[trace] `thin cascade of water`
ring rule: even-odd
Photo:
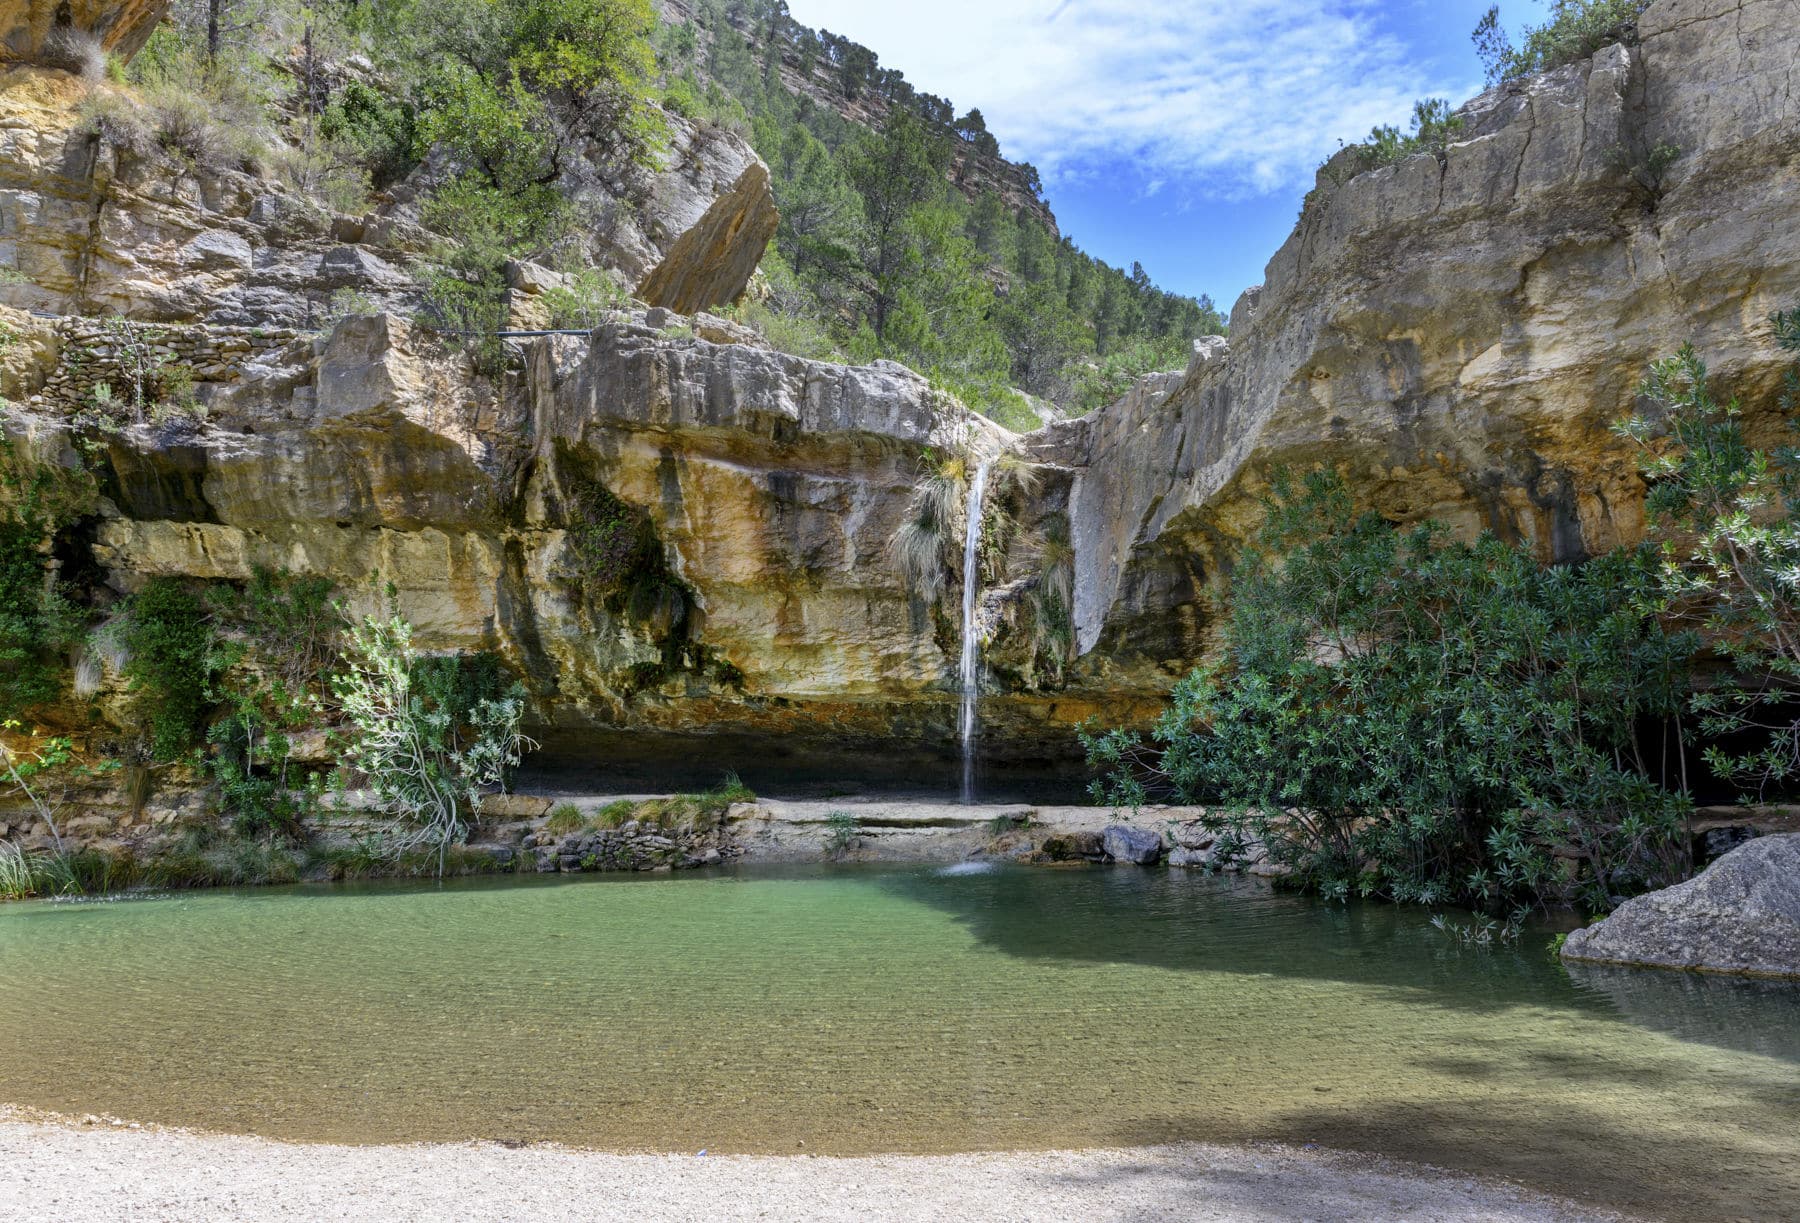
[[[977,554],[980,537],[982,508],[991,460],[981,460],[970,482],[967,502],[963,575],[962,637],[960,665],[961,703],[959,722],[962,760],[962,800],[966,805],[974,803],[974,737],[977,713],[979,673],[979,645],[976,622],[979,587]]]

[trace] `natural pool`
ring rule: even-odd
[[[306,1140],[534,1139],[626,1149],[831,1153],[1139,1144],[1172,1140],[1286,1139],[1424,1160],[1640,1211],[1686,1217],[1786,1217],[1800,1208],[1800,988],[1654,973],[1561,969],[1538,940],[1502,952],[1462,949],[1405,908],[1314,903],[1238,882],[1135,869],[944,871],[815,867],[688,876],[274,889],[87,904],[25,904],[0,909],[0,1101]]]

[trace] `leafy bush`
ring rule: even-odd
[[[152,757],[166,761],[178,759],[199,743],[208,711],[210,684],[218,665],[213,624],[199,595],[177,578],[155,577],[129,601],[121,635],[129,656],[124,671],[138,697],[137,711],[148,730]]]
[[[386,616],[363,616],[350,623],[343,657],[346,665],[331,677],[331,691],[350,727],[342,758],[346,766],[364,775],[382,807],[394,820],[393,836],[400,852],[427,847],[436,853],[441,874],[450,844],[463,838],[483,790],[501,784],[532,743],[520,731],[526,693],[517,684],[500,691],[501,673],[497,661],[478,662],[424,656],[414,647],[411,625],[399,614],[391,586]]]
[[[1709,736],[1757,743],[1748,750],[1733,752],[1715,742],[1705,754],[1715,772],[1758,793],[1789,788],[1800,776],[1800,723],[1791,712],[1800,684],[1800,469],[1800,453],[1790,446],[1766,450],[1749,445],[1744,428],[1745,405],[1736,398],[1720,399],[1711,388],[1706,365],[1691,345],[1654,366],[1640,394],[1651,409],[1620,422],[1616,430],[1642,447],[1644,474],[1651,485],[1646,506],[1661,553],[1653,610],[1674,621],[1695,626],[1710,649],[1732,664],[1732,677],[1695,694],[1692,701]],[[1773,336],[1779,349],[1800,356],[1800,309],[1772,317]],[[1789,369],[1778,406],[1792,424],[1800,407],[1800,363]]]
[[[1543,567],[1523,550],[1487,537],[1465,546],[1429,526],[1404,532],[1352,509],[1341,479],[1314,472],[1299,490],[1279,479],[1259,547],[1242,557],[1235,572],[1224,663],[1199,669],[1182,681],[1147,743],[1130,733],[1088,734],[1090,762],[1105,773],[1094,789],[1100,800],[1137,804],[1154,795],[1202,805],[1227,857],[1257,841],[1299,884],[1338,898],[1356,894],[1499,909],[1578,899],[1603,910],[1613,897],[1673,882],[1686,872],[1685,798],[1666,791],[1639,738],[1639,725],[1674,714],[1683,699],[1692,635],[1664,633],[1640,603],[1654,570],[1643,552],[1619,552],[1576,567]]]
[[[1619,42],[1636,43],[1636,23],[1652,0],[1552,0],[1549,21],[1541,26],[1527,28],[1523,47],[1515,47],[1499,21],[1499,6],[1490,8],[1474,31],[1473,38],[1491,84],[1521,78],[1587,59],[1604,47]]]
[[[552,184],[529,184],[508,190],[495,186],[476,173],[465,173],[432,193],[422,211],[422,222],[443,238],[419,272],[426,288],[420,321],[470,352],[480,370],[493,375],[503,367],[506,349],[495,333],[505,328],[508,319],[505,267],[510,259],[545,248],[567,229],[571,216],[567,202]]]
[[[415,111],[408,103],[353,79],[326,107],[320,117],[320,133],[350,150],[370,173],[375,187],[384,188],[404,176],[417,161],[418,134]]]
[[[227,712],[209,729],[207,768],[219,788],[222,805],[243,835],[279,834],[298,839],[303,819],[316,809],[320,793],[292,763],[292,735],[315,724],[329,672],[335,664],[341,621],[331,599],[333,587],[329,579],[256,566],[244,586],[218,582],[207,591],[219,637],[214,653],[215,668],[233,673],[223,693]]]
[[[66,652],[80,639],[83,617],[60,583],[52,583],[46,546],[55,521],[45,503],[48,477],[41,472],[28,479],[9,480],[15,500],[0,509],[0,721],[22,718],[34,708],[54,699],[62,689]]]
[[[592,329],[604,322],[608,314],[629,304],[630,295],[609,272],[597,269],[580,269],[568,275],[564,284],[548,291],[542,296],[550,327],[561,329]]]

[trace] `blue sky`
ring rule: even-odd
[[[949,97],[961,111],[978,106],[1008,156],[1038,165],[1062,229],[1087,251],[1119,267],[1139,259],[1161,285],[1192,294],[1209,293],[1223,309],[1261,277],[1264,265],[1290,231],[1317,165],[1343,141],[1357,141],[1376,123],[1406,124],[1415,98],[1444,95],[1458,103],[1480,90],[1482,73],[1469,36],[1490,0],[819,0],[788,0],[795,19],[860,41],[923,90]],[[1544,0],[1505,0],[1501,14],[1510,29],[1543,20]]]

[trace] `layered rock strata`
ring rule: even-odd
[[[1075,471],[1076,624],[1084,652],[1147,677],[1203,650],[1209,625],[1198,598],[1254,527],[1270,469],[1328,464],[1343,470],[1359,503],[1398,523],[1437,518],[1467,536],[1484,529],[1529,543],[1545,560],[1576,560],[1642,537],[1643,484],[1630,451],[1610,434],[1651,362],[1691,340],[1752,409],[1772,408],[1785,359],[1770,342],[1767,315],[1800,301],[1800,231],[1790,216],[1800,184],[1800,99],[1789,86],[1800,50],[1800,5],[1791,0],[1657,0],[1640,20],[1641,46],[1607,48],[1589,61],[1487,92],[1463,108],[1464,131],[1441,157],[1427,153],[1358,174],[1353,149],[1326,164],[1294,232],[1232,313],[1229,344],[1204,347],[1180,380],[1154,379],[1113,407],[1037,435],[1034,451]]]

